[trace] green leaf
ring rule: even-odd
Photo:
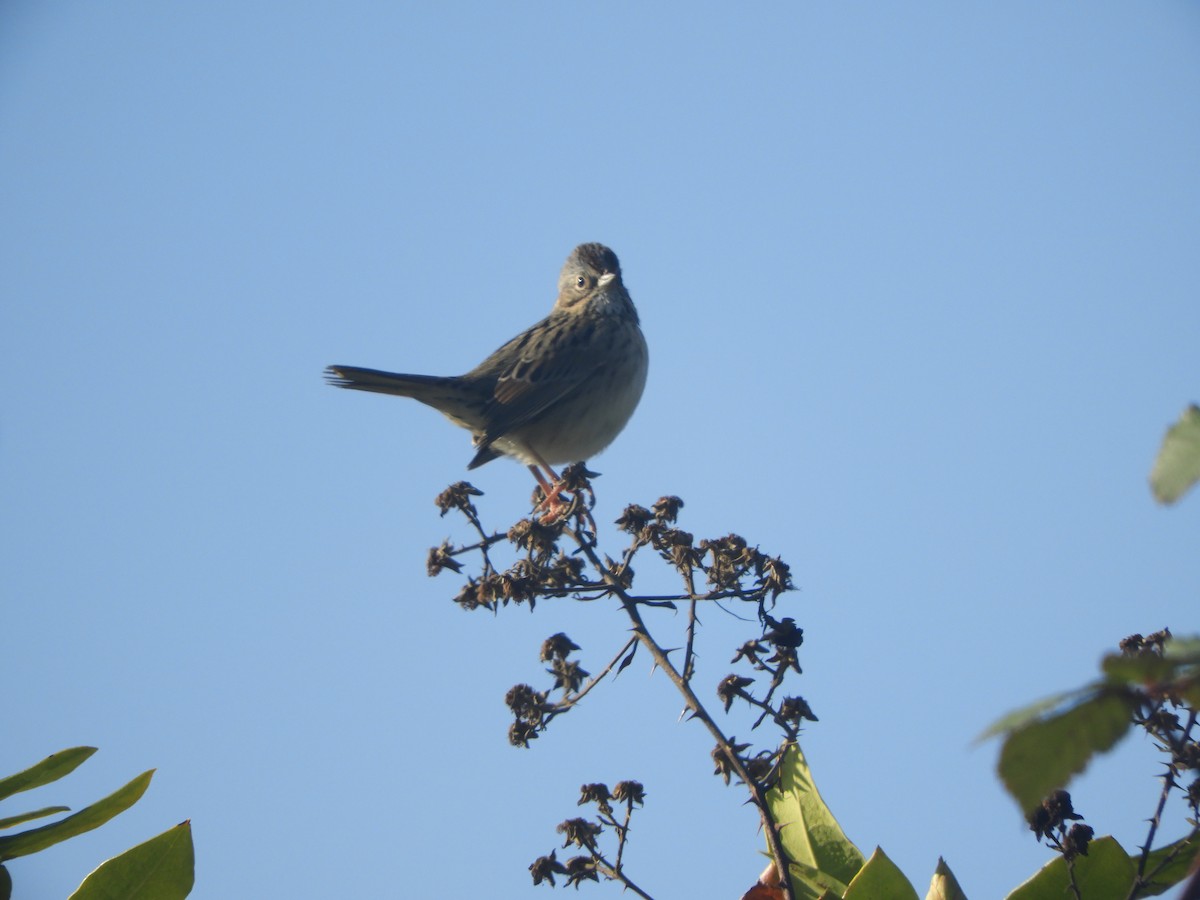
[[[1044,717],[1046,713],[1076,702],[1093,692],[1096,688],[1093,684],[1083,688],[1062,692],[1043,699],[1008,713],[991,725],[975,739],[975,743],[981,743],[993,737],[1011,732]]]
[[[1138,687],[1152,687],[1156,690],[1166,690],[1179,695],[1189,704],[1200,704],[1200,639],[1193,637],[1172,638],[1164,644],[1162,656],[1155,653],[1146,653],[1134,655],[1111,654],[1104,658],[1102,665],[1108,683],[1123,683]]]
[[[0,830],[4,830],[25,822],[62,812],[69,811],[69,807],[61,806],[56,806],[45,808],[6,818],[0,820]]]
[[[1126,690],[1103,687],[1090,698],[1061,713],[1026,724],[1009,734],[1002,747],[997,770],[1007,790],[1026,814],[1053,790],[1064,787],[1073,776],[1082,772],[1094,754],[1111,749],[1129,730],[1132,701]]]
[[[899,869],[878,846],[871,857],[853,879],[844,895],[844,900],[919,900],[917,893],[911,884]]]
[[[1089,900],[1125,900],[1136,875],[1136,865],[1116,840],[1109,835],[1089,842],[1088,855],[1074,859],[1075,879],[1082,895]],[[1071,891],[1067,864],[1061,856],[1057,856],[1017,889],[1008,895],[1007,900],[1062,900],[1075,895]]]
[[[10,836],[0,837],[0,862],[37,852],[52,845],[98,827],[125,810],[139,799],[148,787],[154,770],[149,770],[108,796],[68,817],[53,823]]]
[[[1200,637],[1194,636],[1184,636],[1182,637],[1173,637],[1167,641],[1163,648],[1166,658],[1179,662],[1190,664],[1200,664]]]
[[[0,801],[16,793],[36,788],[60,779],[71,772],[97,751],[94,747],[77,747],[68,749],[52,755],[24,771],[0,780]]]
[[[1200,408],[1193,404],[1184,411],[1178,422],[1168,429],[1150,475],[1150,483],[1154,496],[1160,503],[1169,504],[1180,498],[1200,477]]]
[[[11,876],[3,865],[0,865],[0,900],[11,900],[12,886]]]
[[[1109,682],[1115,681],[1138,685],[1160,685],[1165,682],[1174,682],[1196,678],[1200,671],[1200,640],[1194,637],[1172,638],[1164,644],[1162,655],[1150,652],[1129,655],[1117,653],[1107,655],[1102,662],[1102,668]]]
[[[1194,834],[1153,851],[1149,855],[1144,871],[1151,883],[1142,889],[1142,896],[1157,896],[1167,891],[1188,876],[1193,864],[1200,852],[1200,844]]]
[[[68,900],[181,900],[189,894],[194,883],[194,854],[189,821],[177,826],[104,862],[85,879]]]
[[[788,749],[781,764],[780,784],[768,793],[767,799],[772,816],[779,825],[784,851],[795,865],[792,871],[794,890],[801,896],[819,896],[822,888],[841,894],[863,865],[864,859],[861,853],[846,836],[816,789],[805,759],[798,747]]]
[[[925,900],[967,900],[966,896],[947,864],[940,856]]]
[[[793,862],[790,870],[793,893],[800,900],[823,900],[828,897],[841,898],[847,889],[846,884],[812,866]]]
[[[1137,686],[1155,684],[1173,679],[1177,665],[1165,657],[1152,653],[1133,655],[1116,653],[1106,655],[1100,665],[1109,683],[1119,683]]]

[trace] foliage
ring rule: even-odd
[[[1150,476],[1151,487],[1155,497],[1162,503],[1169,504],[1179,499],[1200,477],[1200,408],[1193,403],[1183,413],[1178,422],[1169,429],[1165,436]]]
[[[139,900],[171,900],[188,896],[192,885],[193,868],[190,826],[187,822],[108,861],[95,870],[72,895],[72,900]],[[12,889],[11,877],[3,863],[42,850],[100,826],[133,805],[145,793],[153,774],[151,770],[140,775],[108,796],[70,815],[45,825],[0,837],[0,900],[9,900]],[[97,751],[91,747],[74,747],[52,755],[24,771],[0,780],[0,802],[18,793],[49,784],[69,774]],[[24,823],[69,811],[66,806],[52,806],[0,818],[0,830],[8,830]]]

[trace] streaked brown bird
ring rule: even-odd
[[[411,397],[440,411],[456,424],[471,431],[477,451],[467,468],[471,470],[503,454],[527,464],[552,505],[556,500],[559,479],[552,465],[586,460],[608,446],[624,428],[641,398],[648,370],[648,352],[635,307],[623,283],[618,258],[606,245],[587,243],[574,248],[559,276],[557,300],[548,316],[496,350],[476,368],[459,377],[404,374],[340,365],[329,366],[324,372],[329,383],[338,387]]]

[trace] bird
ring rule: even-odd
[[[561,481],[553,466],[563,463],[582,462],[605,449],[626,426],[642,396],[648,374],[648,350],[635,306],[624,284],[617,255],[602,243],[584,243],[573,249],[559,275],[557,297],[548,316],[505,343],[472,370],[458,377],[406,374],[335,364],[325,368],[325,378],[331,386],[412,398],[435,409],[472,434],[476,452],[466,468],[476,468],[502,455],[526,464],[535,477],[551,510],[557,502]]]

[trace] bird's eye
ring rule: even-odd
[[[581,274],[577,276],[576,280],[576,284],[577,288],[582,289],[587,286],[587,277]]]

